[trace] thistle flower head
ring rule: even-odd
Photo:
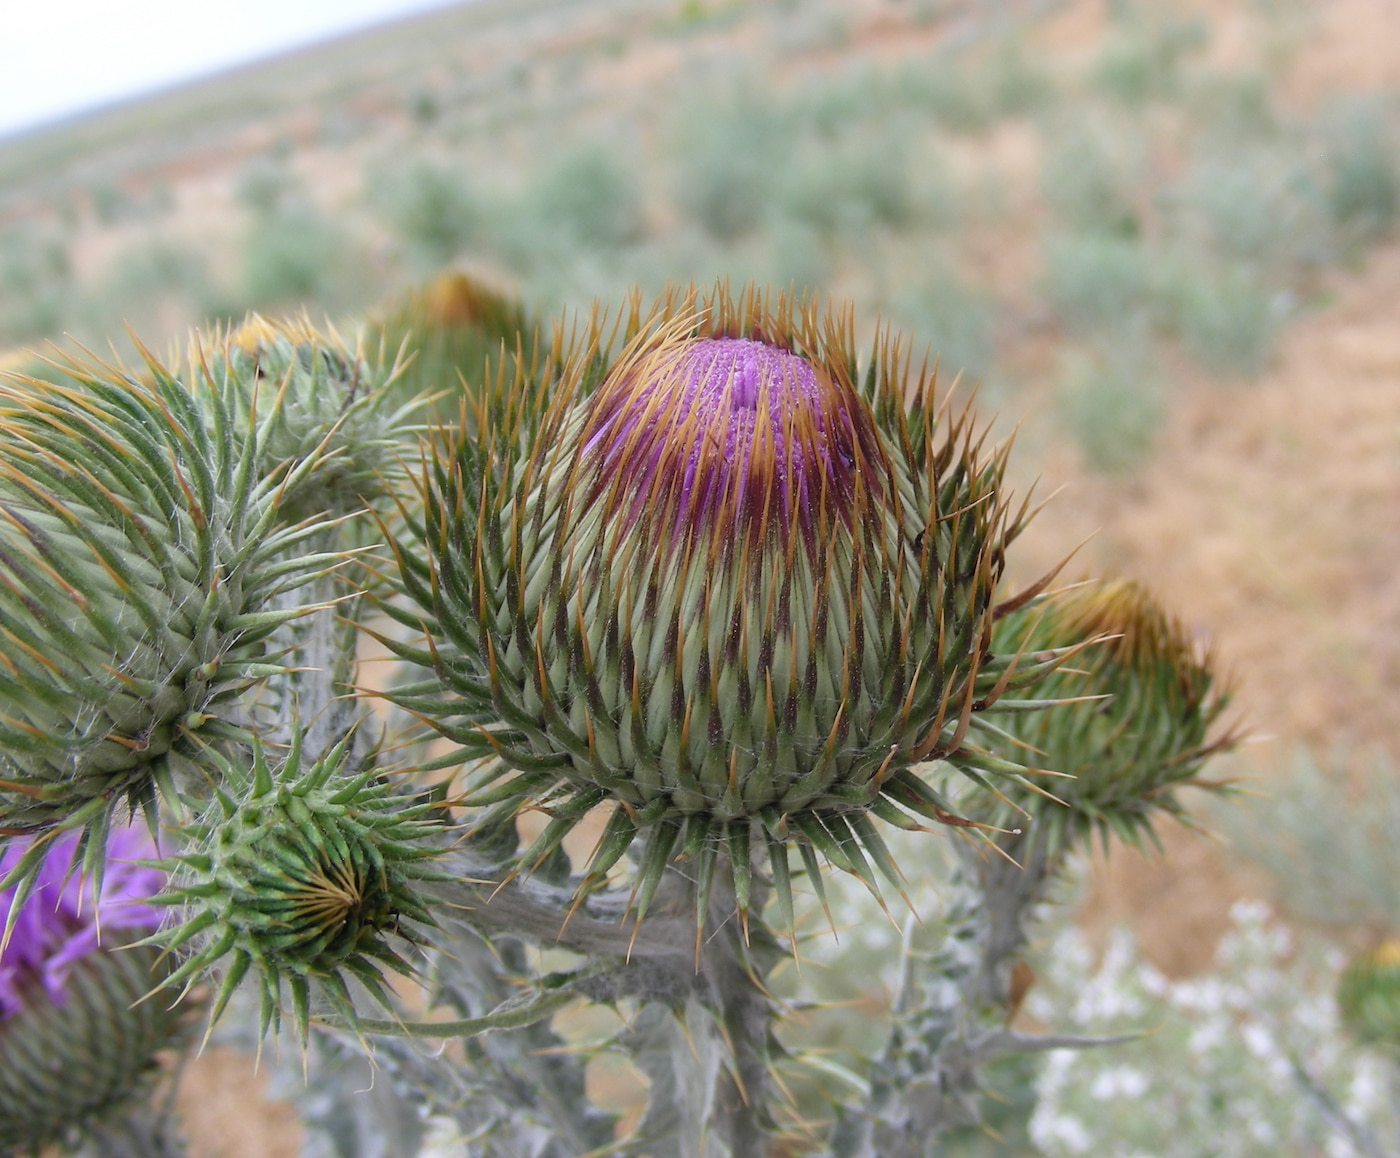
[[[118,948],[156,928],[161,914],[146,903],[165,883],[162,872],[132,861],[152,856],[156,850],[143,829],[114,829],[106,849],[111,860],[100,885],[70,871],[78,836],[61,837],[29,894],[21,900],[13,889],[0,892],[0,913],[18,906],[8,943],[0,951],[0,1153],[33,1150],[76,1135],[100,1117],[124,1105],[149,1084],[156,1071],[154,1054],[179,1039],[184,1014],[162,1002],[138,1002],[159,982],[165,971],[155,950]],[[0,852],[0,873],[13,866],[23,854],[28,838],[12,839]]]
[[[113,829],[107,848],[109,866],[99,885],[72,870],[78,834],[67,834],[56,842],[25,900],[20,901],[14,888],[0,891],[0,909],[7,913],[18,904],[11,934],[0,955],[0,1018],[14,1016],[22,1010],[36,985],[41,985],[51,1001],[62,1005],[67,977],[74,963],[100,947],[152,931],[160,924],[161,912],[146,903],[166,882],[162,871],[137,862],[155,855],[155,847],[144,830],[135,826]],[[14,837],[0,847],[0,875],[13,867],[32,840]]]
[[[1342,974],[1337,993],[1338,1006],[1343,1024],[1361,1042],[1400,1055],[1400,938],[1391,936],[1384,939],[1353,961]]]
[[[160,902],[183,906],[185,920],[151,938],[183,959],[166,984],[191,986],[218,965],[223,973],[209,1018],[212,1026],[243,979],[251,974],[260,990],[262,1031],[279,1025],[284,981],[289,990],[298,1029],[305,1038],[314,987],[349,1021],[355,1020],[346,980],[356,981],[389,1007],[382,987],[384,966],[409,976],[412,968],[390,940],[410,947],[421,939],[415,927],[433,923],[415,882],[435,875],[427,863],[439,850],[432,838],[438,827],[433,800],[405,797],[372,768],[348,774],[346,742],[311,764],[303,764],[298,737],[281,766],[273,771],[260,744],[255,744],[250,765],[241,766],[216,755],[221,782],[208,814],[180,830],[184,850],[166,863],[173,883]]]
[[[867,469],[863,459],[880,453],[870,418],[853,393],[819,376],[811,362],[787,349],[750,338],[720,336],[661,341],[612,369],[592,401],[581,437],[578,482],[603,523],[622,522],[635,542],[669,554],[717,546],[731,557],[717,560],[717,566],[734,566],[733,554],[746,548],[761,554],[771,538],[786,551],[792,535],[812,563],[819,534],[861,517],[855,506],[872,500],[858,482],[879,486],[885,471]]]
[[[166,788],[204,749],[193,734],[209,739],[237,733],[228,705],[282,665],[264,653],[275,629],[312,609],[293,593],[346,557],[307,546],[334,520],[291,518],[283,502],[321,464],[319,444],[291,459],[269,455],[287,393],[259,400],[255,370],[193,358],[182,375],[149,356],[141,376],[118,367],[74,359],[64,368],[72,384],[61,386],[19,376],[0,376],[0,805],[0,827],[22,832],[84,828],[84,866],[95,877],[104,870],[104,835],[121,807],[153,813],[159,784]],[[41,838],[1,880],[31,879],[49,844]]]
[[[572,345],[560,335],[542,366],[488,392],[472,419],[478,436],[435,448],[418,529],[432,565],[415,566],[416,544],[398,547],[402,588],[418,609],[390,611],[427,629],[429,647],[398,646],[399,654],[433,668],[434,676],[394,696],[487,763],[474,782],[474,801],[490,808],[541,807],[553,818],[522,863],[542,861],[583,814],[604,800],[618,803],[590,868],[597,880],[644,831],[638,906],[643,910],[662,871],[676,854],[696,861],[702,906],[718,851],[728,850],[742,907],[747,903],[751,843],[766,844],[782,904],[787,905],[788,842],[795,842],[815,875],[817,853],[873,882],[871,863],[896,876],[871,814],[907,827],[953,817],[944,799],[912,766],[1018,774],[974,743],[979,722],[1005,688],[1007,666],[988,654],[993,593],[1006,544],[1019,528],[1001,488],[1003,458],[934,406],[933,385],[886,336],[863,371],[856,366],[851,319],[747,291],[736,299],[725,293],[665,297],[648,316],[635,303],[615,356],[600,322]]]
[[[1161,608],[1145,588],[1131,580],[1083,584],[1034,601],[1001,621],[995,638],[998,649],[1030,652],[1088,641],[1073,661],[1048,676],[1036,689],[1043,701],[1081,701],[1009,717],[996,747],[1061,776],[1039,782],[1054,797],[1029,795],[1012,784],[1004,795],[1051,829],[1057,845],[1087,839],[1096,829],[1105,840],[1114,833],[1135,844],[1151,833],[1151,819],[1164,812],[1187,820],[1175,791],[1185,786],[1220,787],[1198,779],[1205,762],[1239,742],[1237,730],[1214,730],[1231,697],[1228,683],[1221,679],[1213,654],[1198,647],[1185,626]]]

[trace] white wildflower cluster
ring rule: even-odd
[[[1299,1064],[1353,1121],[1393,1144],[1396,1128],[1388,1103],[1388,1061],[1356,1047],[1340,1025],[1333,996],[1343,962],[1339,954],[1295,945],[1292,937],[1263,904],[1241,902],[1232,911],[1233,927],[1221,944],[1211,973],[1172,982],[1140,958],[1129,933],[1113,935],[1098,964],[1079,933],[1067,930],[1051,946],[1041,966],[1041,980],[1028,1000],[1028,1012],[1059,1030],[1082,1033],[1141,1031],[1140,1041],[1100,1050],[1054,1052],[1047,1058],[1037,1084],[1037,1106],[1030,1125],[1031,1138],[1048,1158],[1094,1154],[1095,1158],[1291,1158],[1352,1158],[1359,1153],[1345,1134],[1328,1123],[1298,1074]]]

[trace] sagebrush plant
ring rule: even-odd
[[[446,264],[462,250],[479,230],[481,213],[469,181],[464,173],[421,160],[406,170],[395,169],[393,178],[370,176],[368,194],[371,204],[386,217],[404,242],[411,264],[437,268]]]
[[[1258,789],[1259,800],[1249,809],[1223,809],[1213,819],[1227,836],[1234,851],[1259,864],[1276,884],[1279,904],[1301,922],[1334,930],[1369,929],[1377,939],[1400,929],[1400,899],[1393,885],[1400,870],[1400,850],[1391,836],[1400,820],[1400,778],[1393,758],[1384,751],[1350,751],[1340,746],[1323,757],[1300,747],[1283,767],[1274,769]]]
[[[1140,468],[1150,455],[1165,413],[1161,374],[1146,343],[1146,325],[1136,324],[1125,327],[1106,344],[1096,343],[1086,351],[1070,351],[1063,360],[1065,374],[1059,400],[1063,426],[1076,442],[1086,464],[1104,474],[1127,474]]]
[[[253,995],[255,1037],[275,1032],[288,1012],[312,1085],[321,1084],[316,1120],[334,1131],[364,1073],[356,1054],[391,1071],[386,1119],[430,1117],[461,1154],[924,1155],[949,1131],[980,1120],[982,1071],[1003,1055],[1099,1040],[1036,1036],[1008,1027],[1024,989],[1026,926],[1066,859],[1096,831],[1140,843],[1156,815],[1183,815],[1175,794],[1234,736],[1214,730],[1226,698],[1209,658],[1142,588],[1106,583],[1056,592],[1054,573],[1020,590],[1005,590],[1006,556],[1032,513],[1005,485],[1007,445],[992,445],[974,417],[898,337],[880,329],[867,352],[849,309],[752,287],[674,290],[536,330],[509,301],[461,279],[441,280],[349,332],[268,319],[197,338],[179,362],[148,355],[140,368],[73,359],[66,385],[9,375],[0,414],[0,833],[10,928],[47,875],[80,866],[96,890],[133,814],[162,837],[155,902],[173,915],[142,940],[162,950],[150,993],[136,1008],[184,1009],[211,995],[211,1023]],[[852,874],[887,905],[925,906],[917,844],[939,829],[954,847],[936,886],[946,938],[934,947],[907,945],[886,1046],[854,1068],[826,1065],[849,1095],[828,1102],[823,1122],[784,1109],[782,1018],[769,978],[826,872]],[[583,1069],[596,1049],[621,1050],[649,1083],[651,1098],[626,1138],[587,1100]],[[627,1011],[624,1028],[605,1044],[572,1044],[552,1018],[581,999]],[[375,1153],[416,1154],[420,1131],[384,1131]],[[387,676],[360,663],[373,644],[400,662]],[[110,1122],[136,1121],[136,1103],[106,1107]],[[423,1049],[417,1039],[457,1039],[458,1049]],[[592,852],[565,851],[575,833],[592,839]]]

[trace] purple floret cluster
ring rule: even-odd
[[[20,908],[9,942],[0,953],[0,1020],[15,1015],[33,995],[35,983],[41,984],[51,999],[61,1005],[66,981],[73,964],[99,947],[114,948],[154,930],[160,924],[162,913],[145,902],[162,888],[166,880],[162,871],[132,862],[158,854],[145,828],[135,825],[111,832],[107,842],[107,863],[95,905],[90,881],[69,869],[79,833],[69,833],[54,840],[33,889]],[[5,877],[29,848],[33,838],[17,838],[0,846],[0,878]],[[0,891],[0,928],[15,904],[15,889]]]
[[[631,519],[656,502],[672,513],[674,534],[681,534],[686,526],[709,526],[726,506],[738,515],[806,522],[823,489],[831,499],[848,489],[855,431],[843,400],[821,384],[811,363],[790,351],[748,338],[697,338],[656,354],[642,372],[630,366],[604,389],[584,454],[604,448],[604,475],[618,479],[635,492]]]

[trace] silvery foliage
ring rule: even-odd
[[[755,920],[746,946],[735,915],[732,886],[713,890],[710,933],[695,956],[693,883],[673,867],[640,930],[623,918],[631,899],[627,887],[602,891],[575,908],[577,880],[565,867],[508,879],[488,838],[450,850],[443,865],[461,884],[433,885],[441,926],[425,968],[434,1005],[462,1018],[484,1017],[539,981],[546,952],[554,969],[575,970],[574,992],[617,1009],[624,1027],[606,1040],[570,1041],[548,1019],[451,1043],[348,1031],[316,1034],[307,1059],[290,1036],[281,1044],[277,1090],[297,1103],[306,1132],[301,1158],[566,1158],[586,1154],[743,1158],[768,1152],[771,1105],[780,1101],[770,1034],[785,1008],[764,986],[790,947]],[[1010,1029],[1007,999],[1013,966],[1028,950],[1031,932],[1051,908],[1063,862],[1040,840],[1012,833],[1001,838],[1002,854],[953,833],[893,833],[891,847],[907,878],[906,898],[879,905],[855,879],[827,874],[831,918],[809,887],[801,899],[799,957],[857,970],[865,988],[887,996],[892,1016],[840,1059],[793,1049],[784,1072],[822,1085],[835,1123],[809,1151],[833,1158],[918,1158],[939,1152],[941,1137],[981,1121],[985,1066],[1009,1054],[1114,1045],[1126,1040],[1119,1024],[1091,1034],[1028,1034]],[[614,1142],[614,1116],[590,1104],[584,1077],[589,1057],[604,1050],[625,1056],[649,1089],[645,1110],[626,1138]],[[332,660],[301,676],[293,693],[303,712],[312,703],[344,727],[349,705],[318,685],[346,666]],[[327,657],[341,625],[328,612],[296,625],[298,650]],[[761,913],[764,897],[757,877],[753,909]],[[1050,1011],[1043,1024],[1064,1024]]]
[[[1400,827],[1400,782],[1394,762],[1383,752],[1338,750],[1321,757],[1300,746],[1285,766],[1272,773],[1253,808],[1220,810],[1215,818],[1235,849],[1266,869],[1278,886],[1280,899],[1290,911],[1311,923],[1334,927],[1400,928],[1400,895],[1394,885],[1400,874],[1400,845],[1394,838]],[[1348,789],[1338,793],[1339,781]]]
[[[1030,1015],[1081,1031],[1135,1029],[1141,1037],[1112,1051],[1051,1052],[1036,1082],[1037,1105],[1030,1123],[1031,1138],[1047,1158],[1105,1155],[1141,1158],[1271,1158],[1324,1155],[1328,1158],[1381,1158],[1400,1149],[1400,1076],[1389,1058],[1356,1048],[1339,1022],[1334,993],[1345,959],[1338,951],[1298,937],[1261,902],[1239,902],[1209,973],[1171,981],[1143,959],[1128,932],[1115,931],[1099,956],[1075,929],[1061,931],[1043,955],[1040,983],[1026,1001]]]

